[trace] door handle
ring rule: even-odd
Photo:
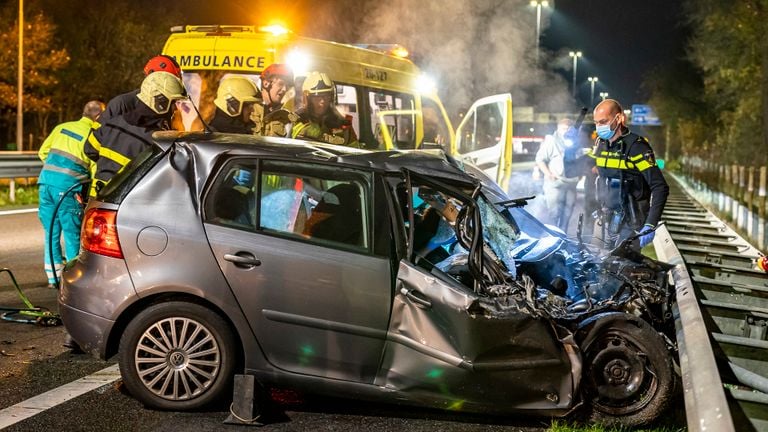
[[[401,293],[407,297],[411,301],[424,308],[431,308],[432,304],[428,299],[423,298],[412,290],[405,288],[401,288]]]
[[[225,254],[224,259],[233,263],[238,267],[249,268],[261,265],[261,261],[251,254],[246,252],[239,252],[236,254]]]

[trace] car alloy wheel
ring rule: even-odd
[[[230,387],[235,363],[235,341],[229,326],[218,314],[203,306],[190,303],[174,301],[152,305],[137,315],[128,325],[121,339],[119,354],[121,372],[126,387],[132,395],[147,405],[158,409],[187,410],[199,408],[223,396]]]

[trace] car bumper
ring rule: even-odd
[[[60,312],[66,329],[83,350],[103,358],[109,354],[110,332],[123,311],[138,299],[137,295],[124,260],[94,254],[83,251],[77,259],[69,262],[64,269],[59,297]]]
[[[115,322],[60,303],[59,311],[67,331],[78,344],[82,350],[94,356],[105,359],[108,342],[108,336]]]

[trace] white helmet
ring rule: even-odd
[[[257,102],[260,100],[258,90],[254,83],[247,78],[241,76],[231,75],[221,79],[217,92],[217,96],[214,102],[216,106],[231,117],[237,117],[242,113],[243,105],[249,102]]]
[[[157,71],[146,76],[142,83],[140,91],[137,97],[152,110],[159,114],[166,114],[170,109],[174,101],[186,98],[186,92],[180,79],[171,73],[163,71]]]

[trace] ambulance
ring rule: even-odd
[[[297,110],[301,103],[301,83],[310,71],[326,72],[336,84],[338,98],[337,110],[350,119],[359,140],[366,149],[441,149],[458,159],[476,165],[506,190],[512,159],[512,95],[506,94],[487,97],[475,102],[463,116],[457,130],[452,128],[450,119],[437,94],[437,88],[408,57],[407,49],[399,45],[349,45],[299,36],[280,26],[192,25],[173,27],[162,52],[176,59],[183,71],[183,79],[191,100],[181,103],[181,122],[185,130],[203,130],[203,121],[210,121],[215,111],[214,100],[218,83],[225,75],[234,74],[246,76],[258,85],[260,72],[272,63],[286,63],[292,68],[296,77],[295,87],[285,95],[285,109]]]

